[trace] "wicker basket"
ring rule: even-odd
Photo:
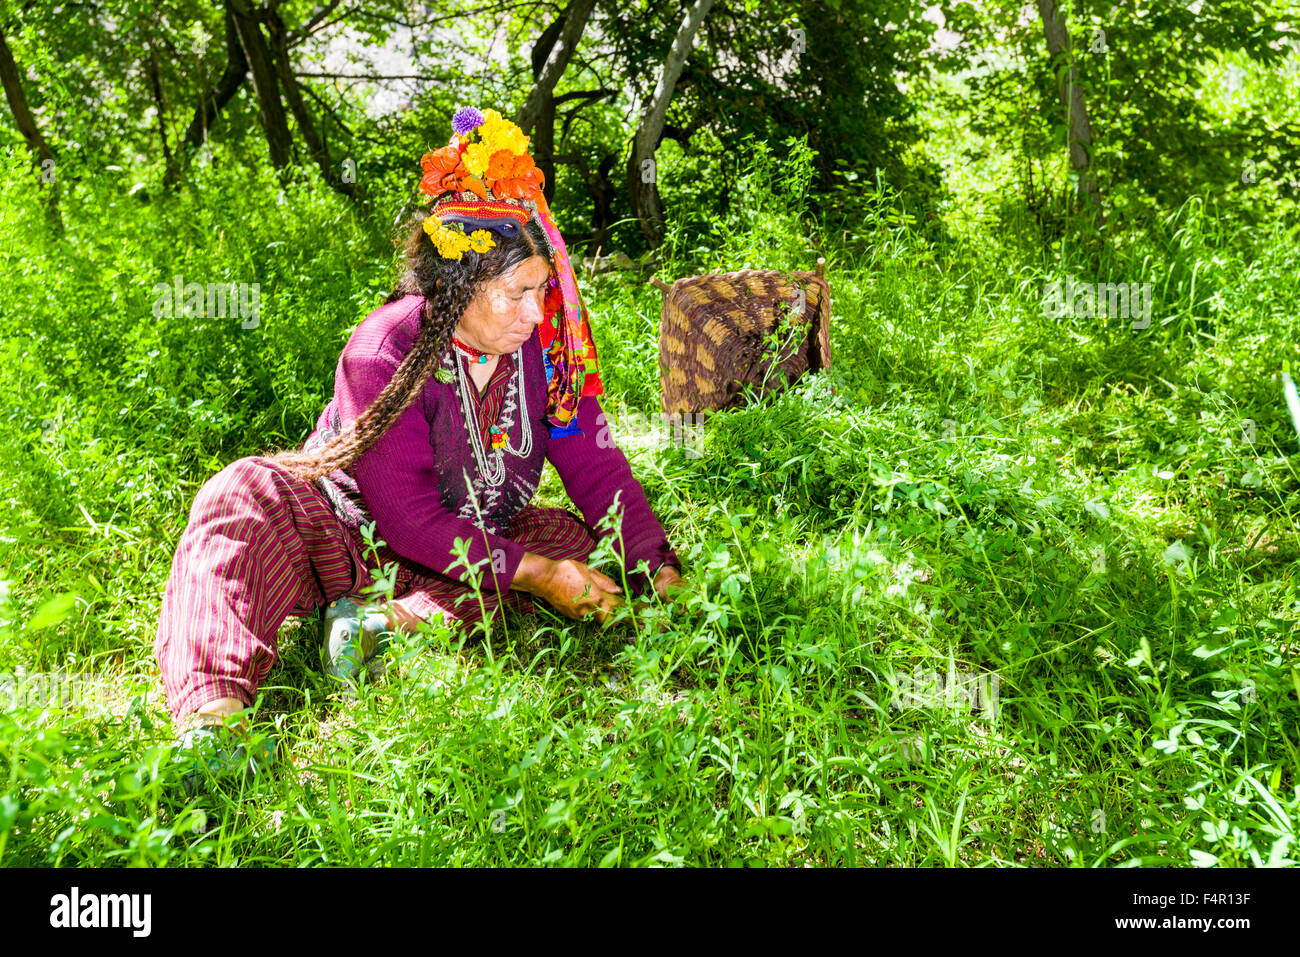
[[[819,259],[815,272],[753,270],[680,278],[670,285],[654,277],[649,281],[665,292],[659,333],[662,412],[688,414],[723,409],[740,403],[744,386],[752,383],[763,398],[796,382],[804,373],[831,367],[829,340],[830,290],[824,276],[824,259]],[[775,330],[780,337],[775,364],[767,354],[767,339]],[[796,313],[801,292],[804,298],[802,315]]]

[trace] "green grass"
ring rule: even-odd
[[[974,224],[937,246],[882,196],[844,243],[798,221],[799,197],[756,188],[744,230],[722,238],[674,236],[668,278],[709,269],[806,267],[826,255],[834,306],[833,367],[779,396],[710,419],[702,459],[668,448],[628,454],[697,591],[678,617],[594,626],[541,611],[482,637],[437,628],[399,644],[389,678],[347,699],[320,676],[311,625],[289,621],[256,714],[255,734],[276,733],[286,756],[278,772],[185,801],[151,644],[172,553],[197,487],[229,460],[303,438],[330,391],[334,364],[350,327],[378,303],[391,276],[385,248],[317,188],[298,187],[282,207],[270,182],[211,171],[191,195],[142,207],[106,178],[82,186],[63,249],[46,238],[26,174],[14,169],[0,195],[0,261],[9,289],[0,305],[4,609],[0,656],[5,668],[110,675],[115,693],[108,713],[62,708],[0,712],[0,862],[13,865],[471,864],[652,865],[1287,865],[1298,859],[1300,456],[1275,377],[1286,361],[1300,367],[1300,236],[1280,218],[1268,231],[1236,229],[1212,196],[1194,199],[1143,234],[1113,244],[1100,269]],[[585,283],[612,407],[656,408],[658,291],[604,275]],[[147,290],[175,273],[263,283],[262,325],[249,331],[233,320],[152,320]],[[1044,319],[1039,306],[1045,283],[1068,272],[1091,281],[1153,282],[1156,304],[1147,330],[1118,319]],[[933,674],[996,677],[997,709],[929,691],[890,707],[910,678]],[[564,501],[550,471],[539,501]]]

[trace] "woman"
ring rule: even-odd
[[[276,656],[277,630],[287,615],[307,615],[323,606],[328,670],[341,676],[355,675],[384,633],[439,616],[448,623],[494,617],[504,608],[527,611],[538,596],[572,619],[594,614],[601,623],[621,602],[621,589],[612,578],[585,564],[599,536],[594,530],[617,501],[622,543],[614,545],[637,592],[651,585],[662,599],[681,581],[680,564],[621,452],[611,443],[597,396],[603,390],[586,314],[563,243],[540,189],[542,178],[526,151],[527,137],[495,111],[458,110],[449,146],[424,156],[422,190],[439,201],[411,231],[406,250],[406,273],[386,302],[355,329],[336,367],[335,393],[302,451],[238,459],[207,482],[197,495],[174,559],[162,606],[155,648],[177,726],[212,723],[251,704]],[[393,601],[362,613],[350,598],[371,583],[361,527],[374,521],[380,561],[399,563]],[[583,515],[529,505],[548,459]],[[468,540],[468,567],[456,557],[455,540]],[[471,591],[477,576],[483,602]]]

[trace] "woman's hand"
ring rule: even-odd
[[[567,559],[553,563],[549,589],[541,595],[567,617],[581,619],[587,614],[594,612],[598,621],[603,624],[608,616],[622,604],[621,589],[609,576],[576,560]]]
[[[679,611],[680,606],[672,604],[681,593],[690,587],[681,576],[676,567],[664,564],[655,575],[652,585],[660,600],[668,606],[666,610],[670,616]],[[638,614],[653,606],[654,600],[647,598],[641,598],[634,602],[633,608]],[[661,622],[658,629],[661,633],[664,629],[666,624]]]
[[[514,585],[545,599],[561,613],[570,618],[580,619],[593,612],[602,625],[608,616],[622,604],[621,589],[611,578],[601,572],[573,559],[554,561],[529,552],[521,569],[523,580],[517,572]]]
[[[653,583],[654,590],[662,601],[668,602],[674,600],[675,594],[679,589],[688,587],[675,566],[665,564],[661,567],[655,577]]]

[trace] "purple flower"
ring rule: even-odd
[[[475,107],[463,107],[454,114],[452,122],[453,130],[458,135],[464,136],[484,123],[486,117]]]

